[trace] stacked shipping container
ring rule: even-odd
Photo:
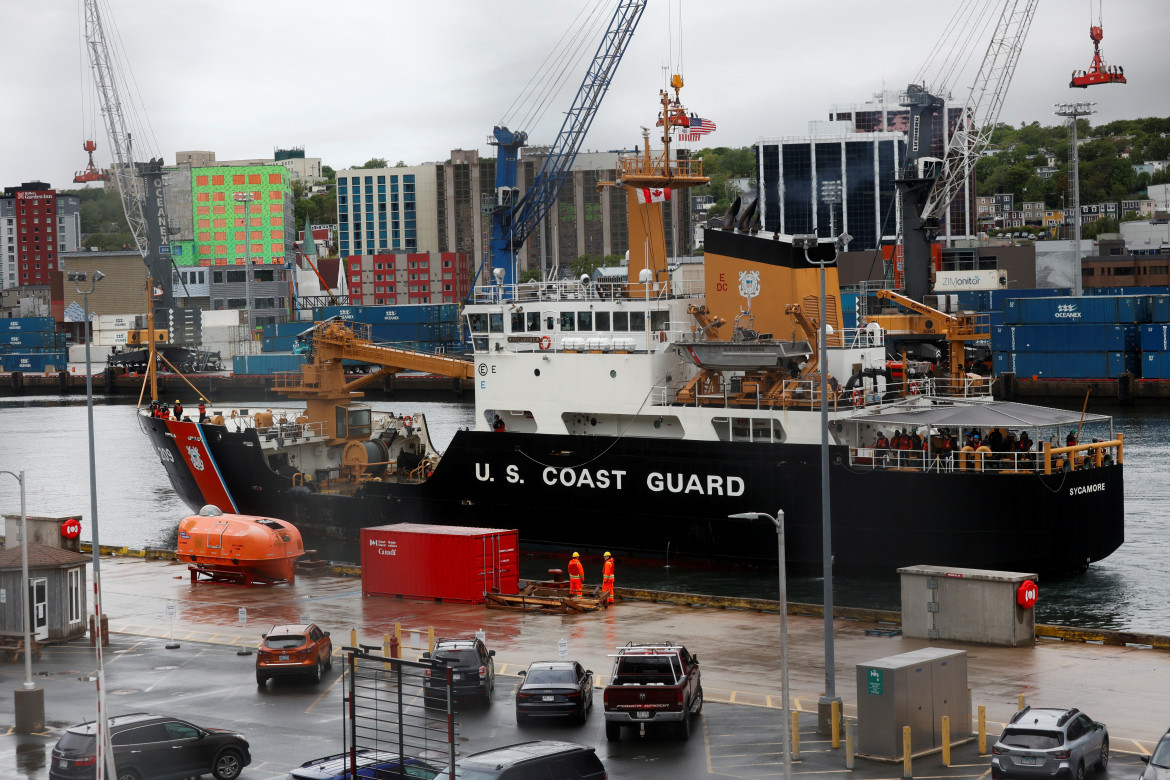
[[[38,372],[64,370],[68,361],[64,334],[55,333],[56,323],[51,317],[0,319],[0,371]]]

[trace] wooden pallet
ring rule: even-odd
[[[490,609],[507,609],[548,614],[575,614],[600,610],[606,606],[599,597],[600,586],[587,587],[581,597],[568,596],[567,583],[546,584],[542,583],[528,583],[516,594],[485,593],[485,606]]]

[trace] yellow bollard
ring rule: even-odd
[[[986,715],[985,706],[980,705],[978,709],[978,742],[979,752],[981,755],[986,754],[987,750]]]
[[[383,640],[383,645],[384,657],[389,658],[391,657],[391,652],[390,637],[388,633],[384,633]],[[384,664],[384,670],[389,671],[391,666],[390,662],[386,661]]]
[[[831,723],[832,745],[834,749],[840,748],[840,702],[835,700],[831,702]]]
[[[433,626],[428,626],[428,652],[433,652],[435,643],[435,634]]]
[[[951,763],[951,751],[950,728],[949,716],[943,715],[941,718],[942,742],[942,759],[944,767],[950,767]]]
[[[394,635],[398,645],[399,649],[400,655],[403,655],[402,650],[403,647],[402,642],[402,631],[401,624],[397,621],[394,625]]]
[[[911,730],[909,726],[903,726],[903,778],[912,778]]]
[[[351,628],[350,635],[350,639],[349,646],[357,649],[357,633],[355,628]]]
[[[1025,705],[1025,695],[1021,693],[1018,696],[1017,711],[1023,710]]]
[[[845,741],[846,745],[845,756],[845,765],[847,769],[853,771],[855,762],[854,759],[854,733],[856,725],[854,720],[846,723],[845,734]]]
[[[792,720],[791,729],[792,727],[791,755],[793,760],[799,760],[800,752],[800,737],[799,720],[800,714],[798,710],[794,710],[791,714]]]

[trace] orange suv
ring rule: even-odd
[[[264,636],[256,657],[256,681],[258,686],[265,686],[268,679],[279,677],[307,677],[318,683],[326,671],[332,667],[332,644],[328,633],[314,624],[274,625]]]

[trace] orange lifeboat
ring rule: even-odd
[[[177,552],[179,560],[190,563],[192,582],[202,579],[231,584],[271,584],[282,581],[293,582],[295,560],[305,554],[300,532],[290,523],[278,519],[246,515],[225,514],[215,506],[207,505],[197,515],[186,517],[179,524]]]

